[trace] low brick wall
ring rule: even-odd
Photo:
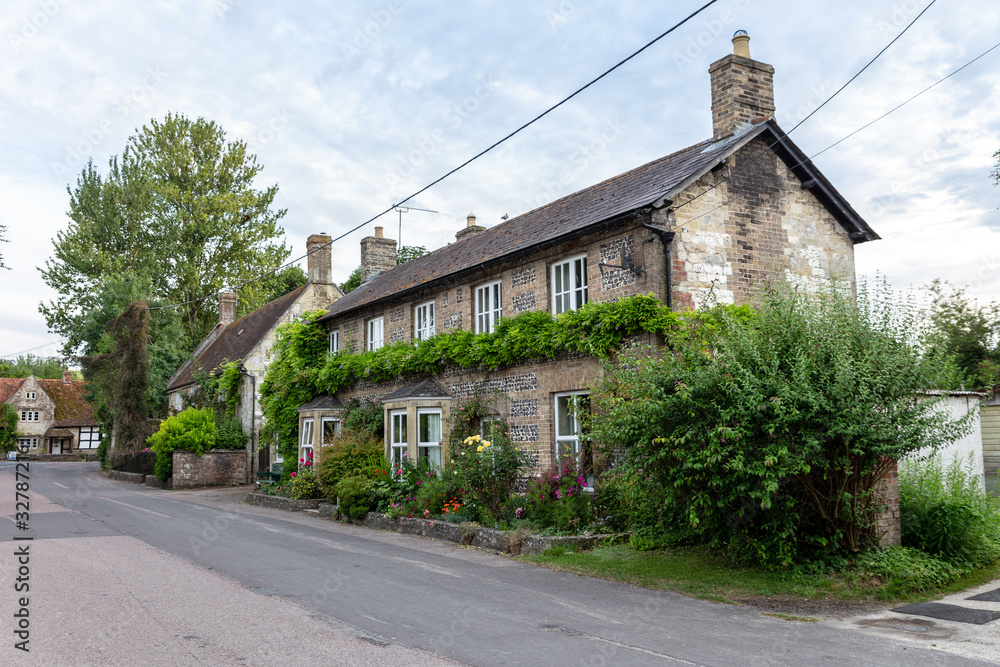
[[[319,509],[321,500],[317,499],[311,500],[292,500],[284,497],[255,493],[251,493],[247,495],[246,501],[248,504],[277,509],[292,511],[302,511],[308,509]]]
[[[173,451],[173,489],[181,489],[214,486],[233,486],[246,484],[246,451],[242,449],[238,450],[218,450],[214,449],[203,453],[200,457],[189,451]]]
[[[878,527],[881,546],[897,546],[901,544],[901,527],[899,505],[898,470],[896,461],[892,461],[890,467],[887,471],[886,476],[879,480],[878,489],[881,494],[884,505],[883,510],[878,519]]]

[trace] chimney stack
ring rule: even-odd
[[[72,374],[69,369],[65,369],[62,374],[62,379],[63,383],[71,383],[72,379]]]
[[[307,259],[308,273],[308,282],[315,284],[332,284],[331,237],[323,233],[310,235],[307,240],[306,247],[308,255]]]
[[[361,242],[361,274],[360,278],[362,284],[383,272],[394,268],[397,264],[396,240],[383,238],[383,230],[382,226],[375,226],[375,236],[364,237]]]
[[[469,213],[467,217],[467,226],[456,233],[456,239],[459,241],[466,237],[479,232],[485,231],[485,227],[476,224],[476,217],[474,213]]]
[[[235,292],[229,291],[224,291],[219,293],[219,326],[225,326],[233,322],[236,318],[237,296]]]
[[[753,60],[750,55],[748,33],[739,29],[732,39],[734,49],[733,54],[728,55],[712,64],[709,69],[711,84],[713,128],[713,142],[728,137],[747,124],[774,116],[775,109],[773,87],[773,66]]]

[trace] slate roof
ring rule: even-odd
[[[87,388],[89,383],[85,381],[78,381],[64,382],[60,379],[37,379],[39,386],[53,401],[55,405],[53,428],[61,428],[83,426],[95,426],[99,424],[93,413],[93,405],[86,398]]]
[[[451,395],[442,387],[438,383],[431,379],[424,379],[405,386],[383,397],[380,401],[384,403],[403,400],[411,398],[451,398]]]
[[[0,378],[0,403],[5,403],[15,394],[24,381],[24,378]]]
[[[334,396],[328,394],[324,394],[296,408],[298,412],[318,410],[331,410],[342,409],[345,407],[341,401]]]
[[[647,206],[662,198],[671,199],[731,154],[756,137],[766,135],[773,148],[795,174],[805,181],[816,181],[813,191],[858,243],[879,238],[805,156],[784,134],[773,120],[766,120],[720,142],[704,141],[574,193],[377,275],[334,303],[320,321],[328,320],[353,310],[508,257],[516,253],[557,242],[599,224]]]
[[[194,380],[193,373],[199,368],[216,375],[221,369],[222,364],[244,359],[273,328],[306,287],[302,286],[249,313],[229,324],[203,349],[198,351],[181,366],[168,383],[167,391],[193,384]]]

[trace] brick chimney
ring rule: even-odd
[[[372,278],[385,271],[394,268],[397,264],[396,240],[383,238],[383,230],[382,226],[375,226],[375,236],[364,237],[361,242],[361,283],[365,283]]]
[[[308,271],[308,282],[316,284],[332,284],[331,242],[332,238],[324,233],[310,235],[307,240],[306,247],[308,255],[307,261]]]
[[[737,129],[754,121],[774,116],[773,66],[753,60],[750,56],[748,33],[739,29],[732,39],[735,51],[709,66],[711,85],[713,128],[713,141],[717,141],[733,134]]]
[[[233,322],[236,318],[237,296],[235,292],[229,291],[224,291],[219,293],[219,325],[225,326]]]
[[[487,227],[480,226],[476,224],[476,217],[473,212],[467,215],[467,226],[456,233],[456,239],[459,241],[473,234],[480,232],[485,231]]]
[[[69,369],[65,369],[62,374],[62,379],[63,383],[71,383],[72,379],[72,373]]]

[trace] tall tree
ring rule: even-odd
[[[180,310],[185,331],[184,347],[189,350],[210,330],[217,318],[217,300],[210,296],[224,288],[267,274],[265,278],[240,286],[240,312],[247,312],[261,306],[282,280],[267,271],[285,261],[290,250],[278,239],[284,232],[278,223],[287,211],[272,208],[278,185],[256,189],[253,183],[263,169],[242,141],[229,141],[220,126],[204,119],[191,120],[180,114],[168,114],[162,122],[153,120],[130,138],[121,156],[112,157],[104,176],[90,163],[82,171],[70,193],[69,226],[53,240],[54,254],[40,270],[47,284],[60,295],[53,301],[39,305],[50,329],[68,340],[63,352],[73,353],[86,343],[79,334],[84,319],[97,302],[102,285],[112,278],[129,277],[149,281],[149,298],[183,304]]]
[[[17,432],[18,418],[15,409],[10,405],[3,402],[0,406],[0,451],[5,453],[16,449],[17,445]]]
[[[928,356],[950,355],[964,374],[964,381],[970,388],[1000,383],[1000,304],[994,301],[982,306],[967,295],[964,289],[953,287],[946,282],[935,280],[929,286],[933,299],[929,313]]]
[[[61,379],[65,365],[62,359],[55,357],[41,357],[29,353],[20,355],[15,360],[0,360],[0,377],[23,378],[32,375],[40,379]]]

